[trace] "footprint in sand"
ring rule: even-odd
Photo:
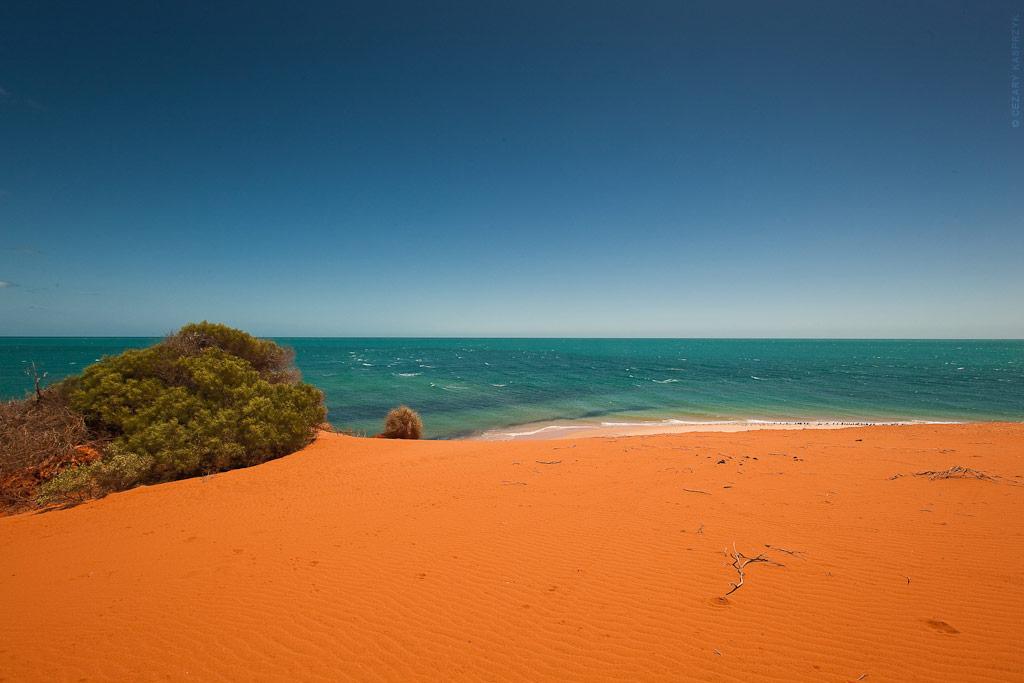
[[[924,622],[931,628],[939,632],[949,634],[957,634],[961,632],[946,622],[939,620],[929,619]]]

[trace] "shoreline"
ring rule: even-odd
[[[758,419],[736,420],[684,420],[671,418],[660,420],[616,421],[558,420],[531,422],[481,432],[460,440],[492,442],[558,440],[584,438],[639,436],[701,432],[731,433],[764,430],[812,430],[927,425],[971,424],[966,421],[897,420],[892,421],[846,420],[766,420]]]

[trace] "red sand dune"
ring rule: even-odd
[[[1024,425],[879,427],[823,431],[768,431],[522,442],[399,442],[326,435],[298,454],[246,470],[135,490],[67,510],[0,519],[0,680],[335,680],[568,679],[671,680],[993,681],[1024,679]],[[982,470],[998,479],[896,477],[955,465]],[[733,548],[750,558],[762,553],[775,563],[747,564],[743,587],[722,598],[739,579],[728,555]]]

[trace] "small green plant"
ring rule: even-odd
[[[112,444],[100,459],[90,463],[68,467],[40,486],[36,500],[39,505],[74,503],[103,496],[112,492],[131,488],[146,480],[153,467],[155,461],[152,457],[140,455],[126,451],[120,445]]]
[[[383,438],[402,439],[417,439],[421,438],[423,427],[422,421],[419,415],[409,407],[402,405],[391,410],[386,418],[384,431],[379,435]]]

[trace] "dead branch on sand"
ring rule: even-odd
[[[804,551],[797,550],[793,550],[776,546],[773,546],[769,544],[765,544],[765,547],[769,549],[787,554],[796,557],[803,559]]]
[[[696,493],[701,494],[710,495],[707,491],[700,490],[684,488],[682,490],[685,492]]]
[[[551,461],[543,460],[537,460],[536,463],[541,464],[548,465],[552,465],[559,464],[563,461],[559,460],[549,460]]]
[[[994,481],[998,478],[981,471],[958,465],[956,465],[942,471],[924,471],[915,473],[914,476],[919,476],[934,480],[956,478],[973,478]]]
[[[736,571],[738,576],[738,582],[730,582],[731,588],[724,596],[730,595],[744,585],[745,581],[745,570],[748,565],[756,563],[766,563],[780,567],[784,567],[781,563],[775,562],[762,553],[754,557],[748,557],[737,551],[734,543],[731,555],[733,559],[731,564]],[[727,549],[725,554],[729,556]]]
[[[930,480],[959,479],[977,479],[986,481],[997,482],[1002,478],[995,475],[991,475],[979,470],[959,465],[955,465],[945,470],[939,471],[924,471],[916,472],[911,476],[928,478]],[[905,474],[899,473],[888,478],[894,480],[906,476]]]

